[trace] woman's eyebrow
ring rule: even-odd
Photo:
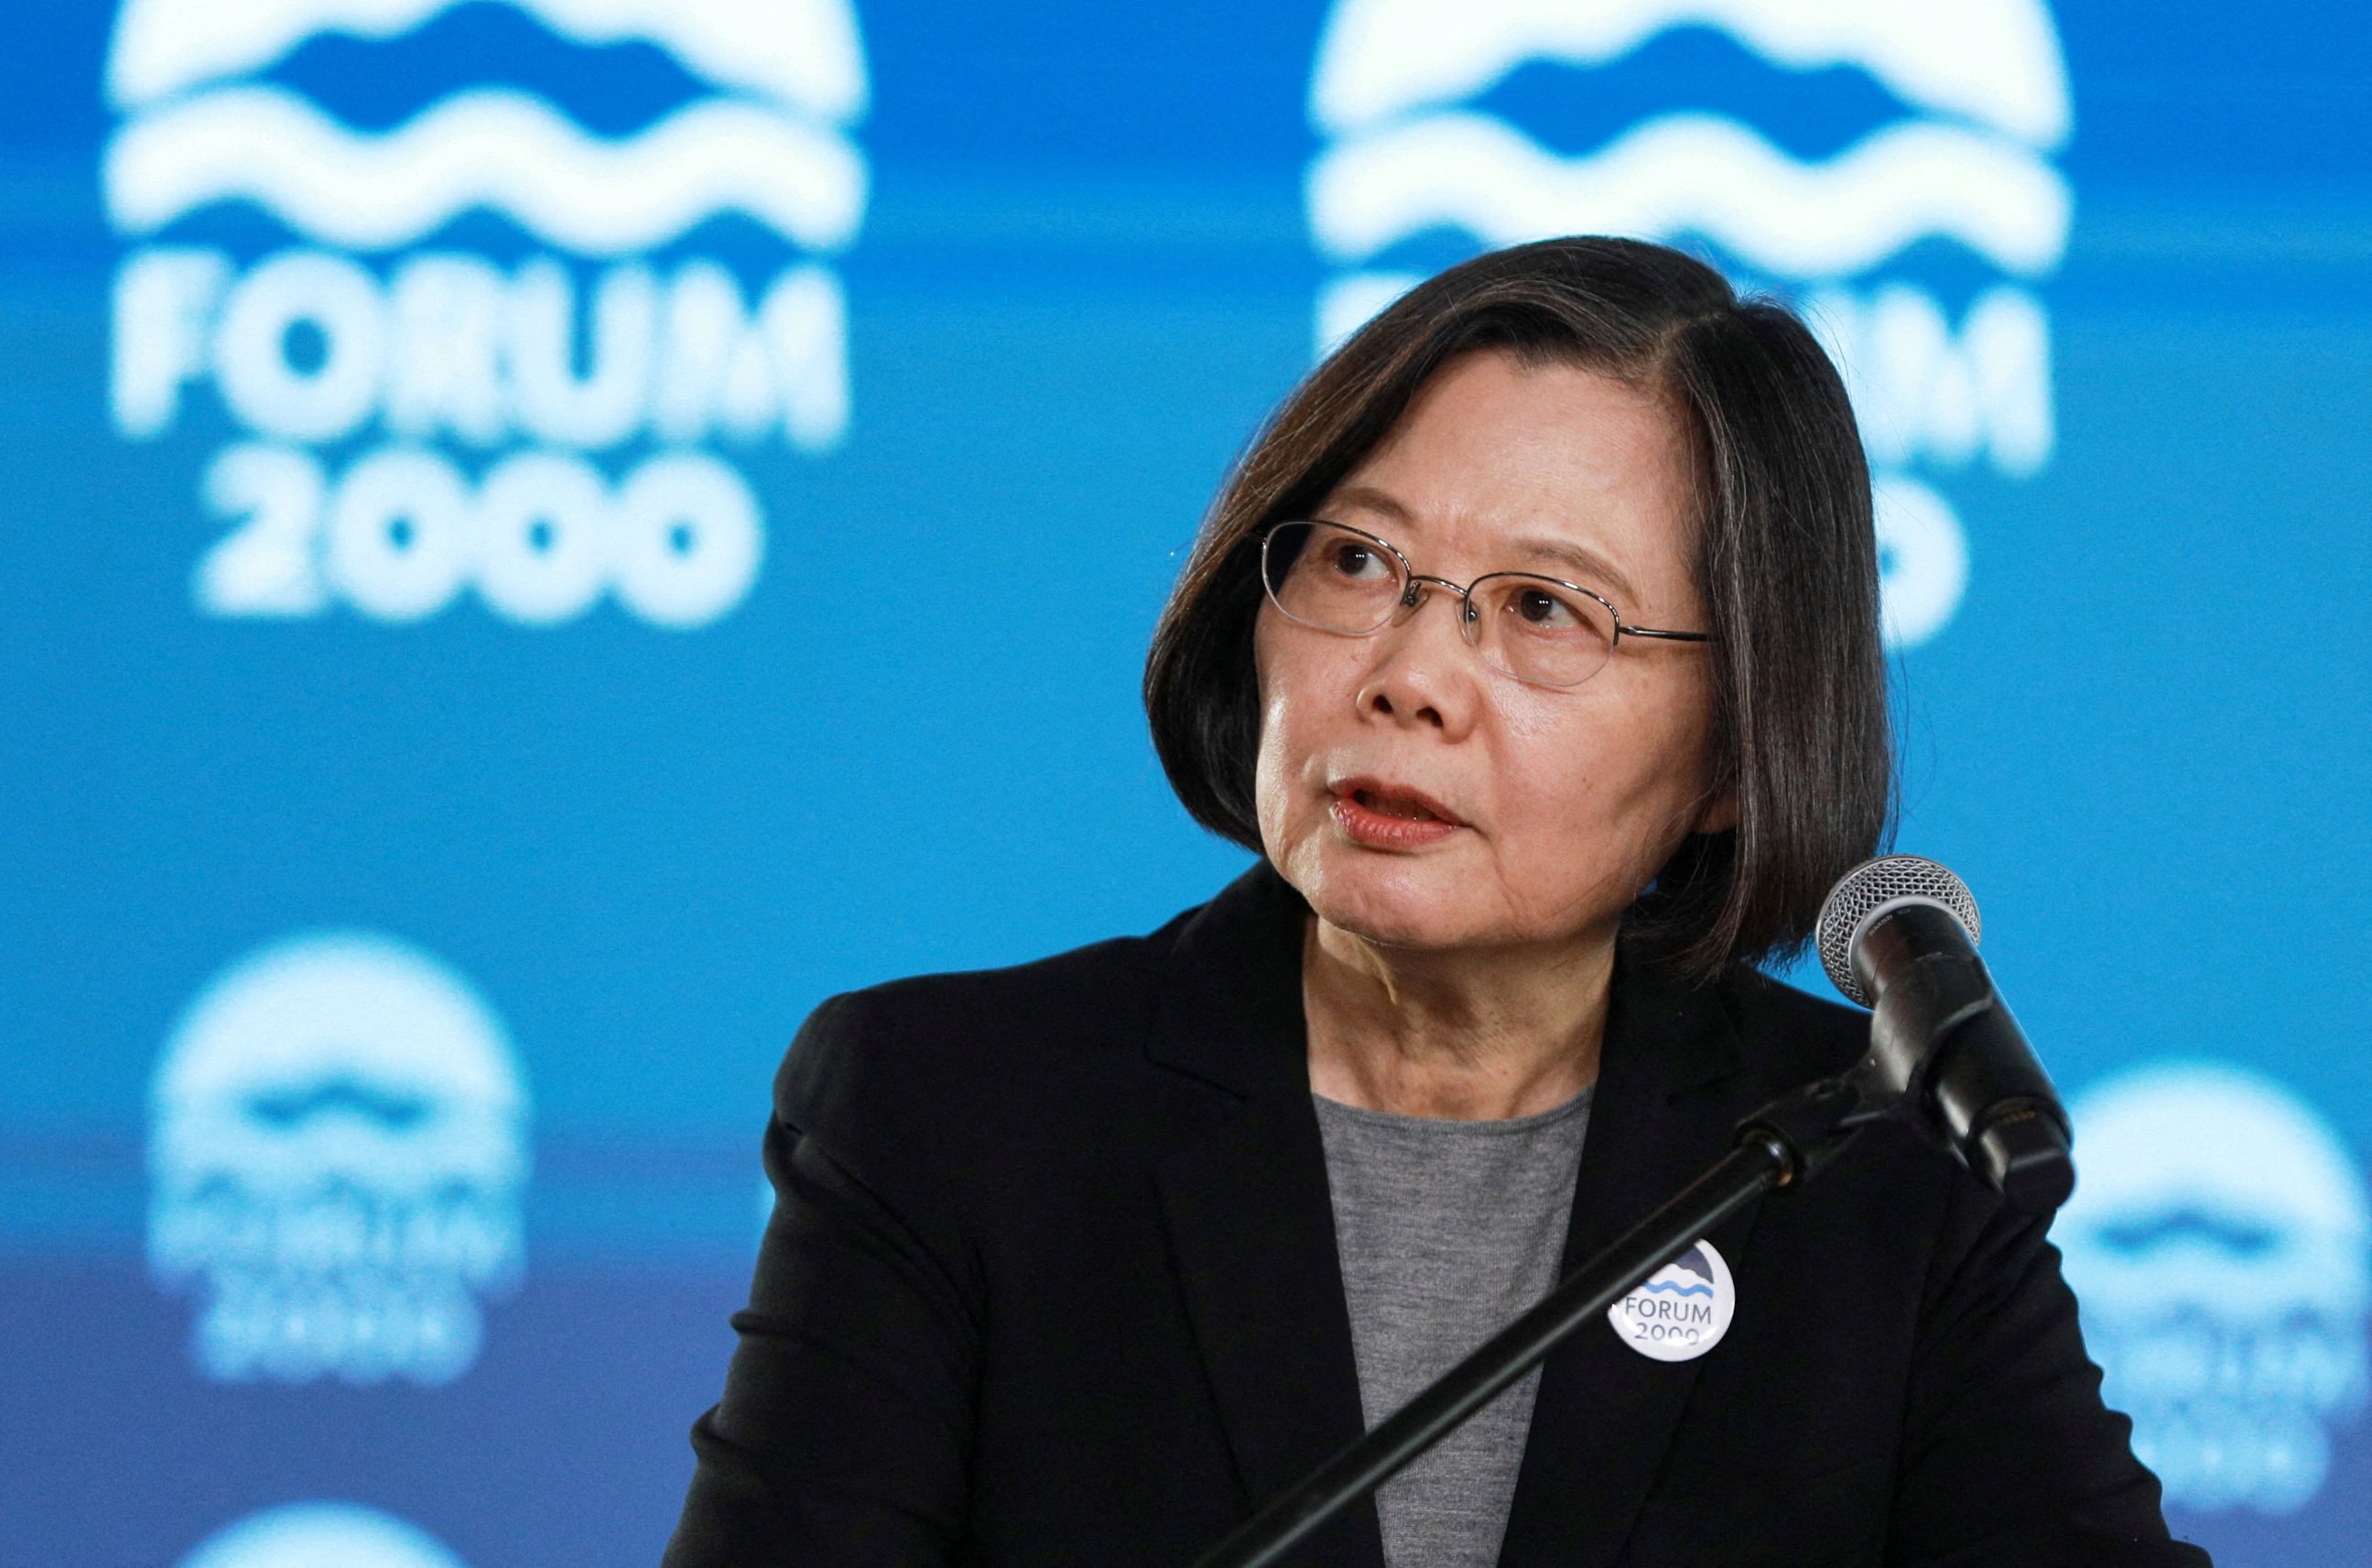
[[[1595,582],[1613,590],[1628,601],[1635,601],[1638,596],[1634,586],[1611,560],[1578,542],[1544,536],[1527,536],[1513,542],[1515,550],[1528,561],[1553,563],[1576,574],[1585,586]]]
[[[1407,506],[1388,494],[1368,485],[1353,485],[1337,490],[1331,498],[1334,505],[1355,507],[1379,514],[1404,528],[1415,527],[1415,517]]]

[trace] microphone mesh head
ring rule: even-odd
[[[1871,1005],[1852,965],[1852,940],[1865,919],[1880,906],[1901,900],[1918,900],[1937,904],[1951,912],[1967,930],[1972,944],[1981,938],[1980,916],[1973,897],[1964,883],[1945,866],[1923,857],[1897,854],[1868,860],[1843,876],[1826,897],[1817,927],[1817,941],[1823,968],[1839,992],[1859,1005]]]

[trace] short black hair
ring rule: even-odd
[[[1715,268],[1668,247],[1619,238],[1567,237],[1491,252],[1444,272],[1401,297],[1349,338],[1288,396],[1223,482],[1155,633],[1143,686],[1154,742],[1174,789],[1193,819],[1219,835],[1260,852],[1253,788],[1260,718],[1252,633],[1261,604],[1256,533],[1269,522],[1309,516],[1393,428],[1424,382],[1457,356],[1483,348],[1608,373],[1669,401],[1685,423],[1700,481],[1696,581],[1709,617],[1715,787],[1736,792],[1738,826],[1686,839],[1624,920],[1623,942],[1644,957],[1701,978],[1799,951],[1835,878],[1878,850],[1892,824],[1895,785],[1868,470],[1849,400],[1836,370],[1804,324],[1778,302],[1739,296]]]

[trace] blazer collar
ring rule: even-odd
[[[1702,1173],[1728,1149],[1736,1122],[1764,1099],[1721,987],[1689,987],[1634,964],[1619,962],[1598,1086],[1576,1181],[1561,1275],[1590,1259]],[[1505,1568],[1604,1568],[1618,1561],[1706,1358],[1665,1363],[1639,1354],[1600,1319],[1578,1330],[1546,1359],[1499,1563]],[[1758,1202],[1705,1237],[1726,1258],[1743,1295],[1753,1287],[1743,1260],[1761,1206]]]
[[[1322,1149],[1308,1088],[1299,960],[1307,905],[1263,861],[1189,919],[1175,940],[1149,1052],[1157,1062],[1225,1091],[1237,1101],[1202,1133],[1158,1160],[1155,1175],[1178,1277],[1236,1469],[1244,1516],[1313,1469],[1362,1432],[1362,1411]],[[1296,1551],[1295,1563],[1314,1568],[1384,1568],[1379,1527],[1372,1505],[1348,1511]]]
[[[1158,1161],[1156,1176],[1183,1292],[1250,1511],[1295,1482],[1361,1433],[1361,1408],[1322,1151],[1309,1095],[1299,968],[1308,904],[1263,860],[1185,921],[1169,953],[1149,1055],[1156,1063],[1224,1091],[1238,1102],[1204,1132]],[[1562,1269],[1584,1261],[1686,1183],[1727,1147],[1733,1122],[1758,1102],[1738,1032],[1719,989],[1683,986],[1621,955]],[[1500,1561],[1504,1568],[1611,1564],[1618,1556],[1694,1380],[1697,1362],[1656,1363],[1624,1347],[1605,1324],[1591,1324],[1547,1361]],[[1380,1536],[1372,1505],[1355,1509],[1300,1550],[1296,1562],[1335,1568],[1382,1568]],[[1727,1258],[1739,1257],[1755,1209],[1713,1233]]]
[[[1183,921],[1169,956],[1148,1051],[1154,1060],[1241,1097],[1308,1091],[1301,995],[1301,954],[1308,905],[1263,858]]]

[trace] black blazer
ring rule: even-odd
[[[829,1000],[803,1028],[779,1074],[765,1159],[778,1195],[722,1400],[692,1429],[699,1465],[666,1568],[894,1568],[928,1564],[1181,1568],[1254,1508],[1360,1434],[1361,1407],[1322,1155],[1308,1080],[1298,967],[1306,904],[1265,864],[1147,937],[1108,942],[1014,970],[910,980]],[[2204,1564],[2204,1553],[2168,1543],[2156,1481],[2130,1454],[2127,1421],[2104,1410],[2044,1226],[2010,1214],[1942,1153],[1881,1126],[1800,1193],[1772,1195],[1711,1233],[1733,1269],[1738,1306],[1726,1340],[1694,1361],[1651,1361],[1595,1323],[1546,1361],[1500,1560],[1506,1568],[1824,1564]],[[1568,1266],[1609,1242],[1727,1147],[1734,1121],[1778,1091],[1849,1063],[1866,1044],[1866,1018],[1756,976],[1694,990],[1620,963],[1564,1256]],[[1296,1564],[1383,1568],[1378,1521],[1366,1504],[1301,1547]]]

